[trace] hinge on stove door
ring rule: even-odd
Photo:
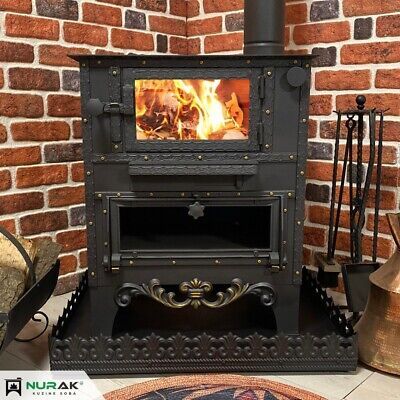
[[[262,76],[259,76],[259,97],[260,99],[264,99],[265,97],[266,81],[266,77],[264,75],[260,75]]]
[[[263,147],[264,131],[264,127],[262,122],[258,122],[257,127],[257,142],[261,148]]]

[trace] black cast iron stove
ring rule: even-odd
[[[246,5],[245,55],[228,56],[80,56],[82,103],[86,181],[86,206],[88,238],[88,277],[80,287],[73,303],[84,303],[78,308],[72,304],[55,329],[50,345],[52,367],[57,369],[82,368],[91,373],[245,370],[346,370],[355,367],[354,339],[333,336],[320,342],[311,336],[307,340],[300,330],[309,330],[299,317],[301,298],[301,268],[310,67],[310,56],[283,55],[283,0],[249,0]],[[330,343],[333,350],[323,357],[324,347]],[[345,333],[350,333],[349,327],[339,318]],[[336,352],[339,348],[343,353],[339,360]],[[268,21],[258,18],[261,11]],[[321,332],[331,334],[332,328]],[[293,362],[281,363],[291,357]]]

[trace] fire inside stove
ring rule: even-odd
[[[136,140],[248,140],[249,126],[249,99],[250,85],[248,79],[227,79],[157,80],[135,80]]]

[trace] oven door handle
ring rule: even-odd
[[[166,165],[160,164],[129,164],[129,175],[134,176],[235,176],[239,175],[244,176],[251,176],[257,174],[258,166],[258,162],[246,162],[248,163],[234,164],[221,164],[217,165],[202,163],[202,165],[190,164],[170,164]]]
[[[91,98],[86,105],[87,112],[91,115],[97,117],[105,113],[112,114],[116,114],[133,115],[134,113],[133,107],[129,107],[121,103],[115,102],[103,102],[97,98]]]

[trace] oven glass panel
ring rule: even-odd
[[[184,141],[193,140],[200,141],[247,140],[249,133],[249,124],[250,84],[249,79],[183,79],[167,80],[152,79],[148,80],[135,80],[136,139],[141,141],[156,140],[177,140]]]

